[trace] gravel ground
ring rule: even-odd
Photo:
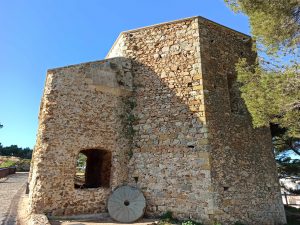
[[[0,224],[3,225],[15,225],[16,223],[17,212],[18,204],[20,197],[24,194],[28,177],[28,173],[26,173],[18,172],[18,173],[10,175],[4,179],[0,179]]]
[[[113,220],[107,219],[109,220],[101,221],[50,221],[51,225],[149,225],[154,223],[155,221],[156,220],[147,219],[143,219],[138,221],[134,223],[122,223],[114,222]]]

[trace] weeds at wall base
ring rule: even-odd
[[[174,224],[183,225],[203,225],[202,223],[195,221],[191,219],[181,221],[177,219],[173,218],[173,213],[171,211],[167,211],[167,212],[163,214],[160,218],[159,222],[156,224],[161,225],[170,225]],[[240,222],[236,222],[232,225],[247,225],[245,224]],[[212,225],[223,225],[219,222],[215,221]],[[291,224],[291,225],[294,225],[295,224]],[[286,224],[289,225],[290,225],[290,224]]]

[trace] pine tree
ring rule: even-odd
[[[249,65],[245,59],[241,59],[237,66],[238,80],[241,84],[241,88],[242,96],[252,117],[253,125],[255,127],[269,126],[271,123],[271,130],[276,154],[291,150],[300,156],[300,69],[299,64],[300,54],[299,50],[300,44],[300,4],[299,0],[224,0],[236,13],[243,13],[249,17],[251,31],[254,41],[254,47],[258,54],[256,65]],[[292,163],[296,161],[287,157],[278,157],[278,163]]]

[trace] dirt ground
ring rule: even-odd
[[[50,221],[51,225],[145,225],[152,224],[157,221],[154,220],[146,219],[144,219],[140,220],[135,223],[122,223],[114,222],[113,220],[107,219],[108,220],[98,221]]]

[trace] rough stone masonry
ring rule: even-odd
[[[251,118],[241,98],[236,80],[235,63],[241,58],[246,58],[250,63],[255,61],[256,53],[251,50],[251,41],[250,37],[201,17],[193,17],[121,33],[105,60],[80,64],[49,70],[41,103],[37,141],[34,151],[30,177],[30,212],[49,215],[71,215],[103,213],[107,212],[107,198],[116,187],[124,184],[136,186],[144,193],[147,202],[146,216],[158,216],[170,210],[176,218],[185,219],[190,218],[208,224],[218,221],[224,224],[233,224],[238,221],[253,225],[267,225],[284,224],[286,220],[280,193],[275,162],[272,150],[270,132],[268,128],[252,129]],[[77,158],[80,152],[87,156],[86,183],[79,188],[74,184]]]

